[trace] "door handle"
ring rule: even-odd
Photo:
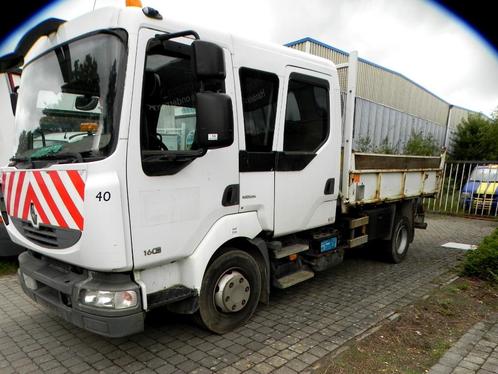
[[[222,201],[222,205],[225,206],[229,206],[238,205],[239,203],[239,186],[238,184],[234,184],[226,187],[223,194]]]
[[[327,195],[333,194],[334,193],[335,185],[335,178],[329,178],[326,182],[324,190],[324,194]]]

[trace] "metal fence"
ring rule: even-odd
[[[446,163],[444,167],[440,191],[434,199],[425,199],[425,205],[428,210],[434,212],[456,214],[483,217],[498,217],[498,161],[452,161]]]

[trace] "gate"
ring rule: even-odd
[[[448,161],[445,165],[443,171],[442,185],[440,191],[434,199],[425,199],[425,205],[427,210],[433,212],[454,214],[483,217],[490,217],[494,218],[498,217],[498,161]]]

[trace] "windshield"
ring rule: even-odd
[[[498,182],[498,168],[489,168],[485,167],[487,168],[478,168],[474,169],[471,175],[470,180],[473,181],[496,182]]]
[[[56,162],[68,162],[97,160],[106,157],[114,150],[118,132],[120,105],[122,94],[122,83],[125,66],[125,45],[119,36],[109,33],[100,33],[59,46],[30,63],[23,69],[22,80],[16,114],[16,153],[12,161],[19,163],[30,161],[30,167],[35,167],[32,161],[44,159]]]

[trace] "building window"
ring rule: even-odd
[[[284,151],[314,152],[319,149],[328,137],[329,131],[329,86],[327,81],[311,77],[293,73],[290,77],[287,100],[284,135]]]
[[[245,130],[246,151],[251,152],[268,152],[272,150],[277,107],[278,91],[279,81],[277,75],[247,68],[241,68],[239,72],[240,76]]]

